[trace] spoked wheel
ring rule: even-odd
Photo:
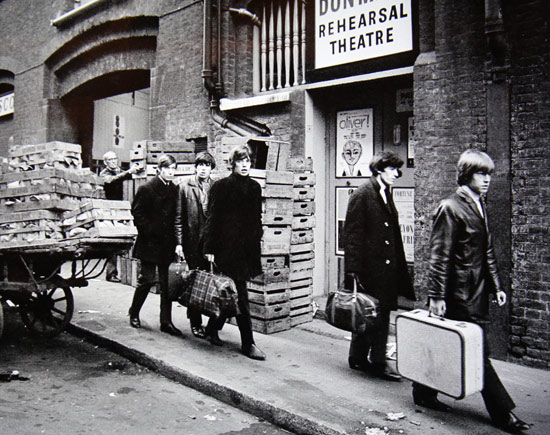
[[[44,337],[52,337],[63,331],[70,322],[72,318],[74,307],[74,300],[72,292],[69,287],[57,287],[40,292],[31,292],[29,300],[20,305],[20,314],[23,322],[30,331],[35,334]]]

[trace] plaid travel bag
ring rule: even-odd
[[[181,305],[198,309],[202,314],[219,317],[223,312],[223,315],[229,318],[239,314],[237,305],[238,299],[236,287],[232,279],[224,275],[218,274],[197,269],[187,272],[184,281],[186,286],[181,293],[177,300]]]

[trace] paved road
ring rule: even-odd
[[[29,377],[29,381],[13,380],[9,382],[0,381],[0,435],[31,435],[42,434],[71,435],[92,434],[96,435],[125,434],[139,435],[164,434],[206,435],[225,434],[254,435],[258,434],[277,435],[290,433],[242,411],[174,382],[105,350],[92,345],[67,333],[63,333],[54,339],[38,340],[30,336],[12,313],[8,313],[5,335],[0,342],[0,372],[17,369],[22,377]]]

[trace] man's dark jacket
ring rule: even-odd
[[[194,176],[182,182],[179,187],[179,192],[177,201],[175,223],[176,238],[177,244],[182,245],[186,261],[191,269],[200,268],[204,268],[205,264],[204,257],[202,251],[202,235],[206,220],[206,215],[204,211],[201,199],[201,194],[196,177]]]
[[[208,254],[214,254],[216,265],[221,272],[236,280],[245,280],[262,273],[261,260],[261,238],[263,232],[261,222],[261,187],[257,182],[249,177],[232,174],[213,183],[209,193],[208,216],[204,234],[204,240],[203,253]]]
[[[374,296],[379,299],[380,303],[388,309],[397,309],[397,295],[404,296],[415,301],[414,291],[407,267],[400,230],[397,211],[391,200],[386,205],[380,194],[380,186],[376,178],[372,177],[352,193],[349,201],[344,228],[345,273],[357,273],[365,292]]]
[[[157,176],[152,179],[145,184],[139,187],[132,203],[132,212],[134,219],[134,223],[138,230],[138,234],[133,251],[133,256],[143,261],[159,264],[168,264],[174,259],[176,242],[174,227],[174,222],[176,211],[176,201],[178,193],[178,187],[171,182],[166,183]]]
[[[486,221],[480,213],[474,201],[463,187],[459,187],[455,193],[440,203],[435,213],[430,244],[431,249],[428,285],[428,297],[446,299],[446,317],[458,320],[481,322],[488,320],[490,296],[501,289],[491,235]]]

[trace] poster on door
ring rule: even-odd
[[[405,253],[406,261],[411,263],[414,262],[414,188],[410,187],[396,187],[392,189],[392,197],[396,208],[398,212],[401,234]]]
[[[357,187],[340,186],[336,186],[336,232],[335,230],[336,237],[335,243],[336,249],[336,255],[344,255],[344,243],[343,239],[344,231],[344,227],[348,203],[351,195],[356,188]]]
[[[361,177],[369,177],[371,173],[369,168],[369,164],[372,158],[374,149],[373,140],[373,108],[366,108],[357,110],[337,112],[336,139],[336,178]]]

